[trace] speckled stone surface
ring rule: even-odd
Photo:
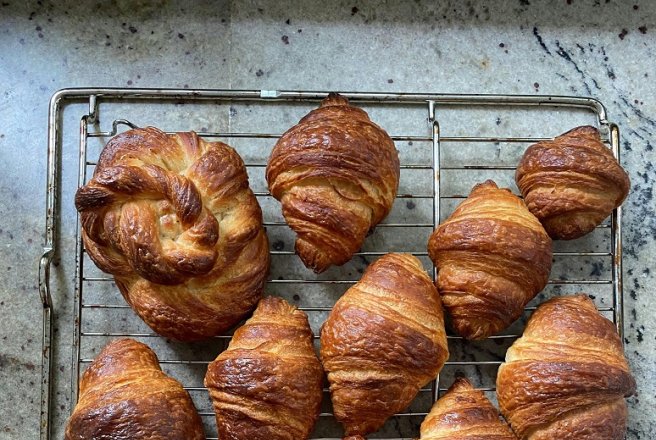
[[[591,95],[605,102],[610,119],[622,128],[622,162],[632,178],[632,191],[623,208],[626,352],[638,384],[638,394],[630,399],[628,439],[652,439],[656,434],[656,321],[653,316],[656,303],[650,288],[655,283],[656,215],[654,202],[656,109],[653,60],[656,55],[656,2],[561,1],[427,2],[333,2],[255,1],[186,2],[156,1],[61,2],[1,0],[0,5],[0,153],[4,169],[0,175],[0,363],[0,439],[30,439],[38,437],[40,387],[41,312],[37,288],[37,263],[43,241],[47,104],[51,95],[62,87],[91,86],[445,92]],[[70,411],[69,391],[70,370],[65,367],[70,356],[70,310],[75,260],[68,254],[59,256],[54,266],[55,305],[58,312],[55,339],[59,347],[54,410],[62,420]],[[216,117],[197,108],[151,114],[145,109],[135,109],[133,117],[141,123],[161,122],[171,129],[216,129],[248,125],[252,109],[235,107],[236,112]],[[75,231],[75,214],[70,205],[76,177],[75,129],[85,106],[78,104],[66,108],[64,126],[73,136],[66,139],[62,161],[72,173],[63,176],[61,247],[70,249]],[[170,354],[209,360],[220,347],[148,341],[163,359]],[[431,217],[430,206],[399,198],[389,221],[421,221]],[[89,317],[105,330],[134,324],[133,330],[147,330],[130,316],[130,309],[118,310],[126,316],[111,319]],[[609,269],[607,262],[586,261],[572,270],[584,277],[604,277]],[[381,228],[368,240],[371,247],[400,245],[399,238]],[[291,249],[293,238],[286,232],[269,230],[273,250]],[[516,119],[497,114],[475,130],[501,130]],[[306,274],[296,260],[273,269],[272,277]],[[202,378],[203,364],[190,369],[165,368],[181,380]],[[367,261],[355,260],[338,274],[356,279]],[[478,354],[498,360],[506,346],[477,347]],[[88,289],[98,298],[120,302],[109,287]],[[423,191],[426,176],[405,178],[408,190]],[[420,148],[407,145],[407,163],[425,161]],[[417,420],[404,427],[395,422],[386,427],[388,434],[416,430]],[[101,129],[105,129],[116,115],[111,108],[101,110]],[[467,129],[467,119],[453,117],[451,125],[455,131]],[[282,289],[275,292],[302,303],[303,294]],[[333,298],[344,290],[328,288],[313,298]],[[473,347],[452,346],[453,356],[466,356]],[[453,191],[459,192],[471,182],[453,177]],[[210,411],[206,396],[193,396],[202,411]],[[275,202],[262,200],[265,210],[276,220]],[[291,121],[305,111],[294,107],[284,116]],[[94,357],[95,347],[82,345],[82,357]],[[262,176],[252,175],[253,185],[263,185]],[[390,116],[372,109],[382,123]],[[539,135],[558,135],[559,126]],[[589,245],[608,239],[591,237]],[[491,378],[476,370],[466,374]],[[61,422],[53,430],[61,438]],[[317,328],[322,318],[316,315],[313,322]],[[463,160],[456,154],[444,160]],[[555,271],[571,269],[563,263]],[[541,128],[535,120],[526,126]],[[512,154],[499,160],[514,160]]]

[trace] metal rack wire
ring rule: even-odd
[[[583,111],[591,115],[615,156],[619,158],[619,131],[616,125],[608,122],[604,106],[593,98],[545,96],[413,94],[343,93],[356,105],[383,106],[395,112],[404,112],[409,108],[424,109],[425,134],[391,133],[399,151],[403,145],[421,144],[430,150],[429,161],[402,160],[402,173],[423,173],[424,190],[411,192],[400,191],[396,199],[406,203],[429,203],[431,213],[418,220],[408,221],[390,219],[379,225],[376,231],[392,231],[400,235],[432,230],[446,212],[445,205],[458,203],[466,194],[445,190],[444,175],[450,172],[483,172],[491,175],[512,172],[516,166],[506,163],[468,163],[444,159],[450,149],[474,149],[483,144],[524,146],[547,138],[516,135],[493,135],[481,136],[458,132],[448,133],[448,123],[441,118],[448,109],[473,108],[491,112],[492,108],[533,109],[542,108]],[[88,103],[88,111],[80,117],[77,187],[86,182],[97,158],[89,155],[89,142],[109,138],[124,128],[134,127],[135,123],[124,118],[113,119],[110,129],[103,131],[98,128],[99,103],[146,103],[151,106],[166,102],[207,102],[225,104],[240,102],[252,107],[300,103],[314,105],[328,93],[321,92],[273,91],[93,89],[65,89],[55,94],[51,100],[49,119],[46,242],[40,263],[39,284],[44,313],[41,439],[50,439],[51,420],[52,336],[53,305],[50,287],[50,267],[55,251],[59,188],[59,174],[62,168],[61,111],[67,103]],[[139,327],[139,320],[123,302],[94,297],[92,292],[102,285],[111,287],[113,278],[96,270],[85,255],[78,220],[75,242],[75,280],[73,309],[72,354],[70,364],[65,367],[71,370],[70,397],[72,406],[77,399],[79,375],[93,358],[83,353],[83,346],[101,346],[108,338],[124,336],[158,341],[163,339],[145,327]],[[585,250],[565,247],[554,252],[554,259],[581,258],[596,258],[609,263],[608,278],[561,275],[548,281],[558,295],[561,287],[588,289],[598,286],[603,292],[597,307],[613,319],[621,336],[623,332],[620,207],[607,222],[598,227],[606,248]],[[459,336],[448,336],[450,346],[457,345],[441,376],[420,392],[419,402],[397,416],[397,420],[412,419],[416,422],[398,423],[400,431],[409,431],[428,411],[432,403],[449,385],[454,372],[475,368],[475,374],[484,376],[481,370],[497,368],[504,351],[521,332],[521,322],[504,334],[494,336],[487,340],[499,348],[490,350],[468,345]],[[279,287],[317,289],[327,287],[345,290],[358,279],[342,271],[318,278],[306,271],[304,275],[274,277],[269,280],[269,289],[274,290]],[[196,130],[201,137],[229,141],[268,139],[272,145],[282,132],[236,130],[229,125],[226,131]],[[191,359],[175,351],[159,358],[163,367],[207,365],[210,359]],[[319,323],[331,309],[331,304],[300,304],[299,308]],[[365,264],[391,250],[380,246],[373,240],[372,248],[364,248],[355,255]],[[274,247],[271,251],[272,266],[288,264],[295,252]],[[93,320],[111,324],[125,311],[127,324],[117,330],[110,325],[93,328]],[[246,161],[249,174],[264,170],[266,161]],[[213,355],[227,344],[230,334],[214,338]],[[205,388],[181,379],[189,393],[205,394]],[[283,220],[265,218],[265,227],[287,229]],[[213,424],[213,413],[209,407],[199,411],[209,427]],[[425,249],[409,251],[430,264]],[[478,388],[491,393],[495,387],[481,379]],[[255,190],[260,203],[270,195],[264,190]],[[319,423],[332,418],[330,408],[325,408]],[[397,435],[413,436],[417,433],[404,432]],[[525,309],[535,310],[536,301]]]

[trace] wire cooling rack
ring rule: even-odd
[[[203,419],[208,439],[217,439],[211,403],[202,382],[207,365],[227,344],[231,335],[222,335],[202,343],[186,344],[169,341],[153,333],[123,301],[111,277],[99,271],[84,252],[72,197],[76,189],[89,179],[103,145],[114,135],[131,127],[153,125],[169,132],[193,130],[206,139],[224,141],[236,148],[247,164],[251,185],[263,209],[273,259],[267,292],[283,297],[306,312],[316,335],[336,299],[356,281],[369,263],[387,252],[409,252],[419,257],[428,271],[436,272],[427,255],[426,243],[433,228],[450,214],[475,183],[491,178],[518,193],[513,177],[517,162],[528,145],[584,124],[597,126],[611,151],[619,160],[619,129],[608,121],[603,103],[591,98],[552,96],[355,93],[342,93],[354,104],[368,111],[373,121],[384,127],[394,140],[401,159],[401,183],[393,210],[349,263],[317,276],[303,267],[293,251],[294,236],[282,218],[279,204],[269,196],[263,176],[268,156],[277,138],[324,98],[327,92],[128,89],[91,88],[60,90],[50,101],[48,144],[46,242],[40,262],[39,285],[43,311],[43,347],[41,439],[60,438],[64,423],[77,399],[79,378],[99,350],[114,337],[134,337],[155,349],[163,369],[182,382],[191,395]],[[480,342],[468,342],[449,334],[451,356],[439,377],[423,390],[405,412],[394,416],[374,438],[407,438],[417,436],[418,427],[434,401],[449,387],[456,375],[464,374],[493,400],[496,371],[511,343],[520,335],[529,312],[548,297],[585,291],[623,336],[620,207],[590,235],[570,242],[555,242],[553,268],[548,287],[529,304],[523,318],[501,334]],[[341,438],[341,429],[333,417],[326,388],[322,413],[312,438]],[[63,264],[50,268],[55,259]],[[53,323],[59,331],[53,335]]]

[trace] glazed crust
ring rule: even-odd
[[[349,104],[347,99],[332,93],[324,100],[319,108],[312,111],[280,138],[273,150],[267,166],[266,177],[271,194],[281,202],[284,218],[297,235],[295,249],[305,265],[318,273],[333,265],[341,265],[347,262],[361,246],[366,236],[391,210],[398,187],[400,172],[399,158],[393,141],[385,131],[370,120],[366,112]]]
[[[581,126],[567,132],[549,141],[540,142],[528,148],[521,160],[516,172],[516,181],[530,211],[540,220],[551,237],[555,239],[575,239],[590,232],[611,214],[612,210],[621,205],[628,193],[630,186],[629,177],[607,147],[603,144],[598,130],[590,126]]]
[[[468,339],[482,339],[501,331],[521,316],[524,306],[545,287],[551,269],[552,257],[551,240],[539,222],[528,210],[521,200],[506,189],[499,189],[492,180],[475,186],[468,198],[459,205],[450,217],[437,228],[430,237],[428,245],[429,256],[438,269],[437,287],[454,329],[460,335]]]
[[[252,317],[241,327],[237,329],[227,350],[222,353],[210,364],[205,379],[215,410],[219,436],[223,440],[302,440],[308,438],[319,415],[322,396],[323,371],[313,348],[313,336],[306,314],[282,299],[274,297],[266,297],[260,301]]]
[[[440,299],[436,289],[418,259],[409,254],[387,254],[369,266],[360,280],[338,300],[321,330],[321,359],[328,378],[335,417],[344,425],[347,436],[364,436],[380,428],[389,417],[407,407],[414,398],[420,388],[436,377],[449,356]]]
[[[558,439],[563,440],[620,440],[624,438],[627,414],[625,398],[635,392],[635,382],[629,370],[623,351],[622,343],[612,323],[598,313],[592,301],[584,294],[551,299],[539,306],[529,321],[522,337],[511,346],[506,355],[506,361],[499,369],[497,379],[497,395],[502,412],[520,438],[534,440]]]
[[[131,339],[117,339],[107,345],[90,365],[81,378],[79,400],[66,426],[65,440],[205,440],[201,419],[196,410],[189,395],[179,382],[169,377],[161,371],[157,357],[149,347]]]
[[[226,144],[205,142],[193,132],[168,135],[153,127],[134,129],[112,138],[103,150],[91,181],[77,191],[75,202],[81,217],[85,249],[100,269],[114,275],[116,283],[128,303],[151,328],[161,335],[180,340],[197,340],[220,334],[235,324],[253,309],[262,294],[269,265],[268,243],[262,224],[261,210],[249,186],[245,166],[237,153]]]
[[[420,431],[421,435],[420,440],[518,440],[505,422],[501,421],[497,410],[485,396],[483,392],[475,389],[466,378],[458,378],[449,389],[433,406],[430,412],[422,423]]]

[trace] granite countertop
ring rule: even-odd
[[[4,384],[0,399],[0,439],[38,438],[40,400],[41,312],[37,287],[37,261],[42,249],[45,214],[46,139],[48,100],[56,90],[66,87],[87,86],[445,92],[466,93],[568,94],[597,97],[607,105],[609,118],[622,128],[622,162],[633,181],[630,195],[624,206],[625,351],[638,383],[637,395],[629,399],[629,439],[650,439],[656,437],[656,323],[652,314],[656,303],[647,287],[655,283],[656,217],[653,194],[656,177],[653,134],[656,130],[656,90],[653,86],[656,51],[656,3],[647,1],[497,1],[391,2],[384,7],[373,1],[306,2],[288,1],[197,1],[192,9],[186,2],[164,1],[61,2],[1,0],[0,12],[0,152],[5,167],[0,175],[0,265],[2,285],[0,289],[0,383]]]

